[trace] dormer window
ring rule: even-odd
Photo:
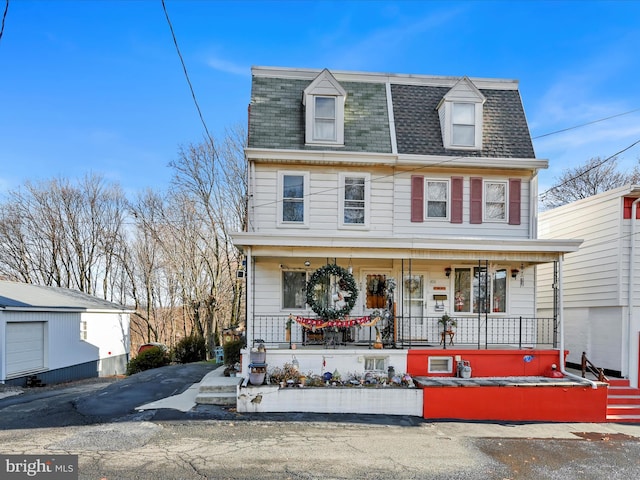
[[[303,102],[305,106],[305,143],[311,145],[344,145],[344,104],[346,97],[346,92],[329,71],[325,69],[318,76],[304,91]]]
[[[475,147],[475,134],[476,130],[475,121],[475,104],[471,103],[452,103],[452,119],[451,144],[455,146],[470,147]]]
[[[443,145],[446,149],[477,150],[482,150],[483,105],[485,98],[469,78],[464,77],[444,96],[438,107],[442,133]]]
[[[336,142],[336,97],[331,97],[317,96],[313,98],[315,102],[314,109],[314,126],[313,141],[323,142],[321,141]]]

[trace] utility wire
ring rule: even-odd
[[[533,140],[549,136],[579,128],[597,123],[611,119],[629,114],[640,111],[640,107],[636,109],[614,115],[596,120],[570,127],[555,131],[536,136],[537,137],[532,137],[532,141]]]
[[[9,4],[9,0],[6,0],[5,7],[2,19],[0,26],[0,40],[1,40],[4,30],[6,17],[7,15]]]
[[[183,71],[191,93],[195,105],[199,116],[207,137],[212,147],[214,146],[213,138],[210,134],[202,113],[193,87],[188,73],[187,68],[180,50],[178,44],[175,33],[166,8],[165,1],[162,0],[162,5],[167,22],[169,26],[174,44],[178,55],[182,65]]]
[[[538,195],[541,199],[547,194],[554,190],[559,188],[572,181],[584,175],[590,171],[597,168],[616,157],[622,153],[632,148],[640,143],[640,139],[639,139],[623,149],[608,157],[587,169],[570,178],[567,179],[563,182],[550,188],[543,192]]]

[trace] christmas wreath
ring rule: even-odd
[[[326,320],[342,318],[350,313],[356,302],[358,294],[357,286],[352,274],[345,269],[335,264],[329,264],[317,269],[311,276],[307,284],[306,295],[306,302],[317,315]],[[337,287],[334,292],[330,291],[331,279],[332,276],[339,277],[334,285]],[[333,299],[339,305],[343,304],[342,306],[332,305],[330,300]]]

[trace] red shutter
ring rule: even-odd
[[[411,222],[424,222],[424,176],[411,176]]]
[[[520,225],[521,221],[521,179],[509,179],[509,225]]]
[[[483,181],[481,177],[470,177],[470,224],[482,224],[482,214],[483,210],[482,206],[483,186]]]
[[[631,219],[632,215],[632,207],[633,203],[636,199],[637,198],[624,197],[623,202],[624,200],[623,209],[623,219]],[[636,212],[636,219],[640,219],[640,206],[638,206]]]
[[[463,177],[451,177],[451,223],[462,223],[463,219]]]

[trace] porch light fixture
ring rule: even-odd
[[[445,268],[445,274],[447,278],[449,278],[452,270],[450,267],[446,267],[448,268]]]
[[[353,270],[352,261],[350,257],[347,270],[349,274],[353,274]]]
[[[304,263],[305,267],[309,267],[311,264],[312,263],[308,260],[307,259]]]
[[[511,272],[511,277],[514,279],[516,279],[517,275],[518,275],[519,271],[518,269],[512,269]]]

